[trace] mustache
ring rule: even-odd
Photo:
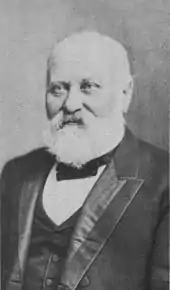
[[[56,128],[55,129],[59,130],[63,128],[65,126],[71,124],[69,125],[75,124],[79,126],[83,126],[84,125],[84,121],[83,120],[80,116],[76,116],[75,114],[68,114],[70,115],[66,114],[60,113],[51,121],[52,125]]]
[[[65,116],[63,119],[63,123],[62,121],[63,126],[67,124],[74,123],[72,124],[83,125],[84,123],[82,119],[83,118],[78,117],[74,115],[70,115],[72,116]]]

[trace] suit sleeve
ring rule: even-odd
[[[153,290],[168,290],[169,288],[169,257],[168,259],[169,251],[169,233],[168,235],[169,227],[169,209],[167,205],[164,209],[163,213],[159,222],[156,233],[156,237],[154,243],[152,260],[151,279],[151,285],[150,289]]]
[[[11,182],[10,178],[11,174],[11,168],[10,164],[7,164],[2,171],[0,181],[0,189],[1,209],[1,253],[1,284],[2,286],[6,278],[7,261],[8,251],[8,243],[9,239],[10,217],[10,188]]]

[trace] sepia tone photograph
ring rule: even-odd
[[[170,92],[170,0],[28,0],[2,0],[0,4],[0,183],[1,209],[1,290],[169,290],[169,129],[168,111]]]

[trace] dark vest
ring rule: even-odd
[[[80,210],[59,226],[56,226],[46,214],[43,208],[42,203],[42,195],[40,195],[37,201],[35,210],[35,214],[33,223],[31,240],[28,254],[28,258],[25,271],[24,279],[24,283],[23,290],[40,290],[55,289],[59,283],[61,273],[64,261],[65,260],[71,237],[74,227],[76,221]]]

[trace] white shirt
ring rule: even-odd
[[[44,187],[43,196],[43,206],[46,213],[53,222],[57,225],[61,224],[71,216],[82,206],[85,200],[92,188],[95,183],[103,171],[106,165],[100,167],[96,176],[89,177],[80,179],[71,180],[67,180],[57,181],[56,176],[56,164],[50,172],[48,176]]]

